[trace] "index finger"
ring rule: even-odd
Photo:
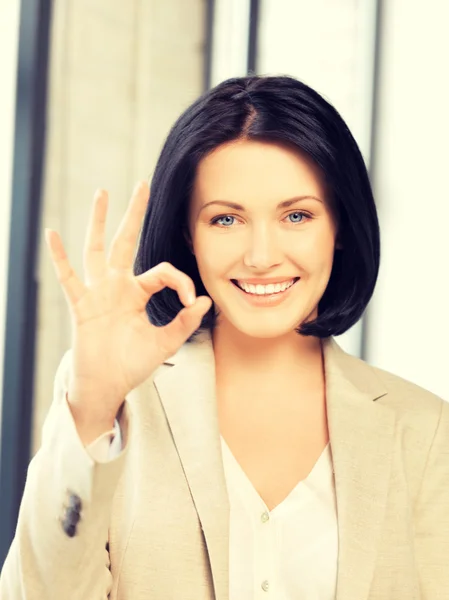
[[[108,262],[109,266],[115,269],[122,270],[132,269],[136,244],[137,240],[142,224],[149,198],[149,189],[147,181],[141,181],[135,187],[128,207],[116,233],[112,241],[108,256]]]

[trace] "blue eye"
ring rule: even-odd
[[[211,220],[211,224],[215,224],[222,220],[227,219],[234,219],[236,218],[230,215],[224,215],[215,218]],[[219,224],[223,227],[226,227],[232,224],[228,222],[227,225]]]
[[[214,225],[218,224],[221,228],[230,228],[234,223],[235,217],[231,215],[221,215],[214,218],[210,221],[210,225]],[[308,218],[310,218],[310,216],[302,211],[295,211],[286,216],[287,218],[291,217],[295,215],[299,216],[299,219],[290,221],[293,224],[300,224],[304,222]],[[227,219],[229,220],[223,223]]]
[[[294,223],[298,223],[302,222],[307,215],[304,213],[300,211],[296,211],[296,212],[291,213],[287,216],[290,217],[291,217],[294,215],[298,215],[302,218],[301,219],[296,221],[291,221]]]

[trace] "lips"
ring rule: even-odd
[[[283,291],[285,291],[292,287],[300,278],[299,277],[295,277],[289,280],[285,280],[277,282],[277,284],[289,282],[290,285]],[[238,280],[232,279],[231,278],[231,282],[239,289],[245,292],[246,293],[250,293],[245,290],[238,284]],[[265,284],[264,288],[268,285],[277,285],[274,283],[270,283],[272,284]],[[262,284],[251,284],[255,286],[258,285],[264,285]],[[273,292],[276,293],[282,293],[280,292]],[[263,295],[265,294],[261,294],[259,295]]]

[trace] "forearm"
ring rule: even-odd
[[[5,600],[37,600],[57,598],[79,598],[85,600],[105,598],[112,583],[112,577],[109,568],[109,556],[106,549],[113,497],[127,458],[127,448],[112,460],[101,462],[94,460],[80,438],[72,415],[63,395],[63,389],[58,390],[61,397],[57,399],[46,422],[44,439],[41,448],[30,463],[15,536],[0,576],[0,599]],[[122,422],[125,432],[129,428],[127,403],[125,403]]]

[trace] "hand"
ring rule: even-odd
[[[126,395],[151,375],[169,356],[173,355],[199,326],[212,301],[206,296],[195,298],[195,288],[191,278],[166,261],[137,276],[133,274],[134,251],[149,198],[149,186],[143,182],[136,186],[127,210],[114,237],[107,258],[104,247],[104,234],[108,200],[107,191],[98,191],[95,196],[85,241],[84,252],[85,283],[78,278],[68,260],[61,239],[55,231],[46,230],[46,240],[56,273],[66,298],[72,318],[72,362],[68,399],[73,412],[83,421],[91,419],[112,425],[116,414]],[[184,307],[170,323],[163,327],[152,326],[144,309],[152,295],[165,287],[176,290]]]

